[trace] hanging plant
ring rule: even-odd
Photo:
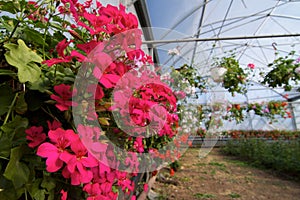
[[[227,113],[222,117],[226,120],[230,120],[228,121],[234,120],[238,123],[242,122],[244,119],[245,113],[243,113],[246,109],[246,107],[240,104],[230,104],[232,105],[228,105],[227,109]]]
[[[234,96],[234,93],[242,93],[242,94],[246,93],[246,86],[245,88],[246,80],[247,76],[243,69],[240,66],[234,55],[233,55],[229,57],[222,57],[220,61],[216,62],[215,64],[219,69],[226,69],[226,72],[223,70],[225,72],[223,76],[224,76],[222,83],[223,83],[223,87],[226,89]]]
[[[289,91],[292,89],[293,85],[297,84],[300,79],[300,65],[299,60],[295,58],[295,51],[291,51],[287,56],[278,58],[268,65],[268,67],[272,68],[270,72],[267,73],[262,83],[267,85],[268,86],[273,88],[278,87],[282,87],[286,90],[284,91]]]
[[[171,76],[174,77],[176,76],[173,74],[179,73],[180,74],[178,78],[178,80],[182,81],[182,77],[185,81],[186,80],[190,87],[197,88],[199,91],[201,93],[207,90],[207,83],[206,79],[199,75],[197,71],[194,67],[187,64],[185,64],[180,67],[175,69],[176,68],[172,68],[172,72],[170,72],[174,75]]]

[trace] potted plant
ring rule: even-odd
[[[131,13],[127,13],[124,6],[117,7],[110,5],[104,6],[97,0],[95,8],[91,0],[83,3],[72,0],[59,1],[52,0],[35,2],[17,1],[0,1],[1,10],[11,14],[1,15],[0,54],[1,61],[0,76],[0,88],[1,92],[0,103],[0,179],[1,185],[0,198],[9,200],[20,199],[126,199],[144,198],[152,187],[147,185],[155,174],[153,169],[159,169],[162,163],[173,162],[180,154],[180,146],[187,137],[179,134],[179,119],[177,113],[177,98],[173,92],[161,79],[159,75],[144,67],[148,64],[152,65],[152,59],[141,50],[141,30],[137,29],[139,20]],[[144,163],[140,160],[147,153],[149,160]],[[118,126],[123,125],[124,130]]]
[[[218,67],[213,68],[212,72],[216,72],[217,73],[212,73],[221,78],[212,78],[221,82],[222,82],[224,88],[228,90],[233,96],[235,92],[240,93],[245,93],[246,89],[245,85],[247,76],[243,69],[240,66],[234,55],[229,56],[231,57],[223,57],[217,61],[214,65]]]
[[[288,55],[283,57],[281,56],[276,59],[271,63],[267,66],[271,68],[271,69],[265,76],[263,81],[262,82],[262,83],[274,88],[277,87],[282,87],[286,90],[284,91],[289,91],[292,89],[293,85],[297,84],[297,83],[300,78],[300,64],[295,56],[295,51],[291,51]]]

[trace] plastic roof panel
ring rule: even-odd
[[[273,35],[300,34],[300,1],[252,0],[205,0],[146,0],[151,21],[153,27],[167,28],[165,31],[160,30],[158,34],[154,31],[155,40],[170,39],[196,38],[199,30],[199,38],[216,38]],[[253,39],[226,40],[203,42],[197,42],[197,44],[176,43],[165,45],[159,44],[158,47],[163,49],[179,47],[181,50],[181,55],[185,60],[194,61],[194,65],[200,68],[207,67],[212,64],[212,58],[226,55],[226,52],[234,51],[238,57],[241,63],[245,64],[250,62],[257,63],[261,68],[265,68],[270,61],[274,60],[274,50],[272,44],[276,43],[277,50],[283,54],[292,50],[299,50],[295,53],[299,54],[300,41],[300,37],[287,37],[283,38]],[[182,33],[183,37],[174,37],[171,31],[177,31]],[[175,65],[180,65],[176,62],[183,63],[178,60],[162,64]],[[196,55],[191,53],[196,47]],[[160,60],[167,60],[166,58]]]

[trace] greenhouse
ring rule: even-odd
[[[0,0],[0,200],[84,200],[127,200],[253,199],[275,199],[300,199],[300,15],[300,0],[135,0]]]

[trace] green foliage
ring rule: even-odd
[[[195,196],[194,197],[198,199],[211,199],[215,198],[215,195],[211,194],[203,193],[205,194],[201,193],[197,193],[193,195]]]
[[[11,87],[6,84],[5,85],[1,85],[0,88],[1,93],[0,100],[0,116],[4,114],[8,111],[12,101],[14,97],[13,92]]]
[[[23,152],[23,150],[21,146],[11,149],[10,157],[10,160],[7,166],[3,175],[4,175],[4,177],[11,181],[12,181],[13,185],[14,185],[15,189],[19,189],[27,183],[29,178],[29,170],[28,166],[24,163],[19,160],[21,159]]]
[[[42,62],[42,58],[29,48],[28,48],[23,40],[19,39],[18,42],[17,40],[18,44],[8,43],[3,46],[9,50],[5,54],[6,61],[11,65],[17,68],[18,70],[18,74],[19,80],[22,84],[28,81],[32,83],[38,80],[41,74],[41,70],[37,64],[35,63],[40,63]]]
[[[278,58],[267,66],[272,67],[271,71],[267,73],[262,83],[274,88],[277,87],[283,87],[286,91],[290,91],[292,88],[292,82],[293,82],[297,84],[297,81],[300,79],[300,75],[296,71],[297,68],[300,67],[300,63],[295,61],[297,60],[294,57],[295,51],[291,51],[288,56]]]
[[[244,94],[247,90],[246,89],[246,80],[247,76],[243,69],[240,67],[239,63],[235,58],[233,54],[232,56],[228,57],[222,57],[220,61],[216,62],[214,65],[226,68],[227,69],[227,73],[226,71],[223,82],[223,87],[229,91],[233,96],[235,92]]]
[[[235,193],[231,193],[230,192],[229,197],[234,198],[240,198],[242,196],[239,194]]]
[[[256,138],[273,139],[275,140],[280,139],[289,140],[296,139],[300,137],[300,132],[298,131],[278,130],[265,131],[261,130],[231,130],[229,131],[223,131],[222,134],[223,136],[233,138],[239,139],[240,138]]]
[[[206,80],[204,77],[200,76],[196,69],[192,66],[185,64],[180,67],[181,68],[175,69],[175,70],[179,72],[181,77],[185,78],[191,86],[198,88],[201,91],[199,92],[203,92],[206,88],[207,90],[207,85]]]
[[[237,156],[243,159],[247,160],[256,166],[262,166],[292,175],[300,178],[300,140],[291,140],[289,141],[285,140],[271,141],[259,139],[241,139],[237,140],[228,141],[226,145],[223,149],[224,152],[228,154]]]

